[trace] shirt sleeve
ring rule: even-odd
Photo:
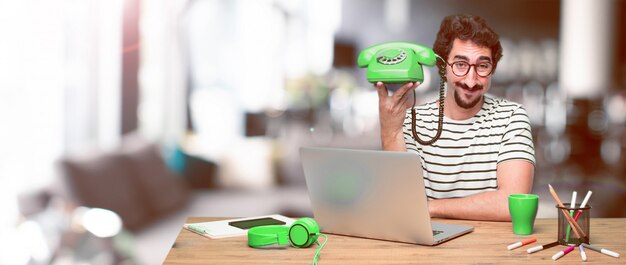
[[[535,154],[531,131],[531,127],[528,116],[524,108],[521,106],[514,110],[504,131],[500,145],[497,163],[499,163],[510,160],[519,159],[526,160],[535,165]]]

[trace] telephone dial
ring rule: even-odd
[[[367,67],[367,80],[372,83],[382,82],[386,84],[399,84],[411,82],[424,82],[423,65],[431,67],[435,65],[437,59],[445,60],[436,54],[429,48],[415,43],[407,42],[387,42],[368,47],[361,52],[357,60],[358,66],[362,68]],[[414,139],[422,145],[430,145],[437,141],[441,135],[443,124],[444,98],[444,86],[446,79],[445,72],[445,68],[439,70],[440,80],[440,90],[438,124],[437,131],[434,137],[427,141],[420,139],[417,134],[416,125],[416,113],[414,109],[416,100],[416,95],[413,90],[414,104],[411,109],[412,121],[412,135]]]

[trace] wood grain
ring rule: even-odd
[[[534,234],[529,236],[520,236],[512,234],[511,222],[493,222],[439,219],[438,222],[472,225],[476,231],[436,246],[424,246],[335,235],[328,235],[329,241],[321,252],[319,265],[332,264],[553,264],[551,256],[565,248],[563,245],[531,254],[526,254],[526,249],[555,241],[557,236],[557,219],[536,219]],[[246,237],[219,239],[208,239],[183,229],[181,223],[181,231],[163,264],[310,264],[315,253],[316,247],[302,249],[292,248],[256,249],[248,247]],[[611,250],[621,254],[626,254],[626,244],[624,240],[626,233],[626,218],[592,218],[590,228],[591,244]],[[588,264],[625,264],[624,257],[614,258],[587,249]],[[562,264],[582,263],[579,250],[575,250],[555,262]],[[536,236],[537,242],[509,251],[506,245]],[[187,223],[221,220],[227,218],[207,217],[190,217]]]

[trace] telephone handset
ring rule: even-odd
[[[437,58],[444,60],[440,56],[436,55],[432,49],[415,43],[407,42],[387,42],[368,47],[361,52],[357,62],[359,67],[363,68],[367,67],[367,80],[372,83],[382,82],[386,84],[395,84],[413,82],[423,82],[424,78],[422,65],[431,66],[435,65]],[[419,138],[416,131],[416,114],[415,109],[416,95],[413,90],[414,104],[411,109],[412,121],[412,135],[414,139],[422,145],[430,145],[439,139],[442,131],[443,123],[444,99],[445,69],[439,70],[440,80],[440,88],[438,126],[436,134],[431,140],[425,141]]]

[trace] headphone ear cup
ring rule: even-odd
[[[303,248],[308,247],[316,241],[319,236],[320,229],[314,219],[306,217],[307,218],[302,218],[294,222],[291,226],[289,230],[289,239],[293,247]]]
[[[307,223],[310,233],[314,234],[318,234],[320,233],[320,229],[317,223],[314,219],[307,217],[303,218],[301,218],[302,221]],[[320,236],[319,235],[315,235],[316,238]]]

